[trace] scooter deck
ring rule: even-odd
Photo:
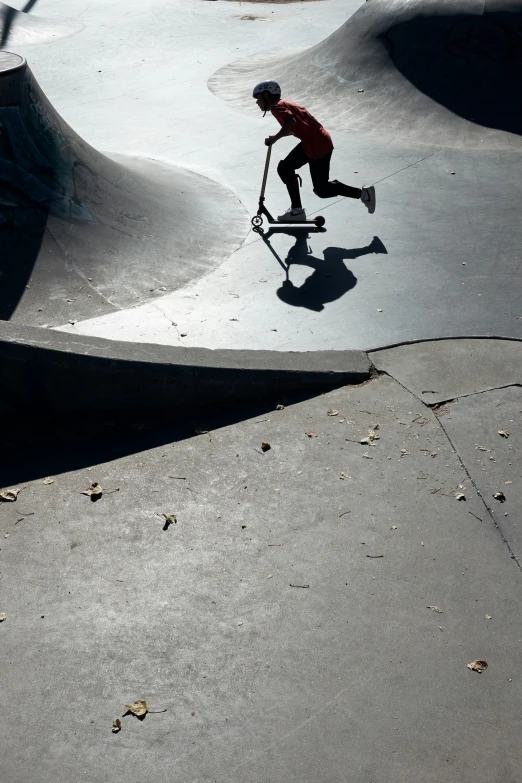
[[[283,221],[275,220],[264,207],[252,218],[251,222],[254,228],[262,226],[263,220],[263,214],[267,219],[268,225],[273,226],[279,225],[280,226],[297,227],[301,226],[305,227],[310,226],[314,226],[317,228],[322,228],[325,223],[324,217],[319,215],[314,220],[290,221]]]
[[[292,227],[307,226],[313,226],[318,227],[322,226],[315,221],[275,221],[268,224],[271,225],[280,225]]]

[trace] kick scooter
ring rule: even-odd
[[[265,200],[265,190],[270,162],[271,154],[271,144],[268,148],[259,202],[258,212],[251,220],[254,231],[261,233],[262,231],[261,227],[263,222],[263,214],[270,224],[284,225],[285,223],[274,219],[264,204]],[[325,223],[325,218],[322,216],[316,216],[313,220],[289,221],[286,224],[294,227],[305,226],[314,226],[320,229]]]

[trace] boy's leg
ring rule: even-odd
[[[310,161],[304,151],[301,142],[291,151],[287,157],[278,164],[277,170],[281,179],[286,185],[291,201],[291,207],[294,209],[302,209],[300,194],[298,178],[296,174],[296,169],[300,168]]]
[[[319,198],[330,198],[338,196],[351,197],[349,198],[360,199],[362,193],[361,189],[346,185],[338,180],[329,181],[330,162],[332,153],[331,152],[319,159],[310,161],[310,171],[315,193]]]

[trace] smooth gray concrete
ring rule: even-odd
[[[478,394],[458,400],[444,411],[440,419],[454,446],[463,460],[469,474],[517,560],[522,561],[522,425],[521,421],[522,391],[521,385]],[[494,493],[504,492],[505,501],[494,499]],[[509,432],[508,438],[499,435],[499,430]]]
[[[2,344],[3,360],[44,350],[72,363],[63,389],[53,385],[49,367],[32,360],[9,387],[11,406],[5,412],[0,486],[22,489],[16,503],[0,502],[0,654],[3,688],[1,778],[9,783],[167,781],[327,783],[405,783],[519,783],[521,761],[521,569],[519,551],[518,389],[474,395],[434,412],[395,379],[384,376],[293,404],[287,392],[273,403],[217,413],[218,394],[200,410],[153,417],[82,412],[72,416],[51,408],[61,394],[70,409],[94,393],[105,401],[143,394],[143,378],[129,371],[124,390],[111,388],[127,355],[169,375],[174,344],[188,360],[183,369],[194,378],[194,347],[263,349],[260,381],[279,350],[277,371],[316,368],[307,350],[378,347],[427,337],[488,335],[520,338],[520,151],[492,149],[455,149],[352,132],[336,131],[333,174],[356,184],[378,182],[378,212],[370,217],[360,204],[320,202],[306,185],[306,209],[326,213],[328,234],[310,235],[306,249],[294,236],[251,237],[214,271],[175,294],[95,320],[73,306],[63,315],[63,327],[127,341],[107,357],[98,339],[14,325],[26,335]],[[146,4],[99,0],[41,0],[37,9],[45,18],[70,16],[86,28],[74,37],[22,46],[45,93],[79,137],[101,151],[180,164],[230,190],[252,215],[256,205],[264,155],[262,141],[275,123],[218,99],[205,85],[214,72],[237,58],[313,47],[341,28],[360,3],[337,0],[302,4],[241,6],[234,3],[153,0]],[[153,711],[142,723],[128,716],[119,735],[111,732],[112,721],[136,698],[145,698]],[[95,388],[83,385],[77,362],[110,368]],[[287,205],[273,169],[266,194],[274,211]],[[488,449],[498,419],[512,434],[489,452],[475,451],[475,442]],[[107,491],[95,504],[82,493],[95,480]],[[488,497],[490,488],[508,480],[503,506]],[[55,289],[48,308],[61,316],[66,295]],[[56,273],[84,285],[64,257]],[[36,390],[32,412],[16,407],[28,390]],[[291,304],[278,294],[286,278],[294,284]],[[482,675],[466,668],[476,658],[490,664]],[[177,523],[165,531],[163,514],[177,514]],[[111,276],[110,262],[99,259],[100,275]],[[30,287],[21,298],[39,312]],[[379,436],[372,445],[359,443],[371,430]],[[246,392],[225,376],[231,394]],[[289,349],[303,352],[285,367]],[[209,368],[200,351],[196,371]],[[287,140],[277,150],[281,156],[292,147]],[[236,355],[244,370],[249,353]]]
[[[40,305],[27,298],[27,316],[33,324],[54,326],[113,339],[215,348],[278,350],[370,349],[412,340],[461,336],[522,337],[519,305],[520,275],[520,162],[517,144],[512,150],[493,149],[490,130],[477,150],[428,145],[425,133],[418,141],[398,132],[391,138],[351,130],[350,122],[332,123],[315,102],[324,93],[322,80],[311,94],[282,84],[287,96],[310,106],[332,131],[335,147],[331,175],[355,185],[377,183],[378,211],[371,217],[360,203],[324,201],[313,195],[308,173],[304,172],[303,202],[310,213],[325,213],[327,234],[309,236],[311,254],[292,251],[294,261],[288,273],[295,290],[291,305],[277,295],[287,275],[267,245],[251,234],[242,247],[197,282],[170,294],[161,290],[163,283],[152,283],[154,303],[91,319],[83,306],[84,281],[62,263],[61,272],[68,286],[78,280],[72,295],[55,291],[45,310],[38,312]],[[236,3],[183,0],[155,0],[146,4],[76,0],[41,0],[35,9],[42,18],[70,17],[86,26],[77,36],[20,47],[50,102],[79,136],[98,150],[180,164],[232,190],[251,216],[256,211],[265,155],[263,139],[277,127],[274,119],[228,103],[208,90],[207,82],[217,70],[239,58],[256,60],[274,51],[279,58],[319,45],[343,27],[363,3],[343,0],[304,3],[240,5]],[[267,203],[275,213],[287,207],[287,196],[273,167],[268,178]],[[269,240],[283,264],[296,240],[293,236],[277,235]],[[275,148],[274,164],[291,149],[294,140],[282,140]],[[316,300],[298,303],[303,285],[317,290]],[[372,253],[373,236],[377,236],[387,252]],[[106,260],[99,264],[101,283],[110,272]],[[336,99],[335,110],[342,114],[344,102]],[[97,289],[97,275],[89,283]]]
[[[50,18],[44,18],[32,13],[24,12],[0,1],[0,39],[2,49],[14,46],[47,42],[51,42],[56,39],[75,35],[84,29],[84,25],[80,22],[70,19],[58,17]],[[30,3],[24,3],[21,8],[26,7]],[[32,3],[32,7],[37,7]]]
[[[522,385],[522,343],[517,341],[499,340],[459,339],[410,344],[384,350],[371,352],[370,357],[377,370],[387,373],[427,403],[432,404],[509,385]]]
[[[368,380],[373,368],[366,353],[353,351],[291,352],[213,350],[114,342],[103,339],[70,335],[52,331],[0,323],[0,411],[4,416],[15,415],[29,416],[36,408],[58,413],[115,410],[193,407],[226,404],[262,399],[270,399],[290,393],[323,390],[349,383],[360,383]]]
[[[165,420],[154,428],[138,418],[121,433],[100,417],[81,417],[44,435],[23,433],[23,421],[9,439],[9,486],[23,487],[16,503],[0,503],[0,610],[8,616],[0,626],[3,685],[1,779],[13,783],[155,781],[358,783],[421,781],[439,783],[519,783],[521,761],[521,573],[433,412],[395,381],[384,376],[357,388],[344,388],[280,410],[235,411],[236,423],[227,423],[209,408],[205,423],[209,433],[189,438],[190,423]],[[137,697],[164,713],[122,718],[122,732],[111,734],[112,721]],[[81,493],[95,480],[112,492],[95,503]],[[380,439],[369,447],[357,441],[378,424]],[[475,659],[488,661],[488,670],[480,675],[466,668]],[[178,521],[165,532],[163,514],[174,514]],[[458,486],[465,486],[467,501],[457,501]],[[262,440],[272,447],[263,454]]]
[[[65,326],[65,330],[116,339],[221,348],[267,348],[277,350],[372,349],[408,341],[460,336],[522,337],[520,299],[522,230],[518,210],[522,199],[518,153],[492,151],[491,155],[430,147],[410,148],[335,134],[332,175],[355,185],[387,178],[377,185],[378,209],[369,216],[362,204],[349,199],[325,203],[313,195],[308,172],[303,171],[305,206],[327,218],[326,233],[310,234],[306,244],[290,233],[276,233],[269,238],[272,250],[256,235],[251,234],[241,248],[214,273],[170,295],[140,307]],[[286,203],[274,166],[267,197],[269,206]],[[264,152],[252,159],[253,188],[262,180]],[[280,297],[287,278],[293,285],[290,302]],[[293,147],[293,141],[285,141],[276,153],[275,161]],[[174,320],[186,336],[181,341],[168,320]],[[257,193],[250,196],[250,214],[255,213]],[[496,195],[507,188],[512,196],[507,200]]]
[[[522,2],[518,0],[374,0],[366,3],[333,34],[304,52],[253,57],[234,62],[219,70],[209,81],[210,88],[223,98],[241,106],[250,106],[251,86],[271,75],[295,93],[333,128],[361,132],[366,135],[436,144],[449,147],[509,149],[521,147],[522,114],[518,98],[522,48],[518,34],[522,18]]]
[[[0,228],[2,236],[0,318],[33,325],[54,325],[66,318],[69,322],[142,303],[184,285],[211,271],[236,249],[248,232],[248,220],[243,207],[228,189],[194,172],[160,162],[122,156],[110,159],[90,147],[64,122],[45,97],[29,68],[16,61],[0,70],[0,118],[3,146],[0,152]]]
[[[17,69],[24,67],[25,62],[23,58],[13,53],[4,51],[0,51],[0,73],[9,71]]]

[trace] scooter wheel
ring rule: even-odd
[[[253,227],[259,227],[263,224],[263,219],[261,215],[256,215],[252,218],[251,222]]]
[[[317,216],[314,220],[315,224],[319,227],[320,227],[324,226],[325,222],[325,218],[322,216]]]

